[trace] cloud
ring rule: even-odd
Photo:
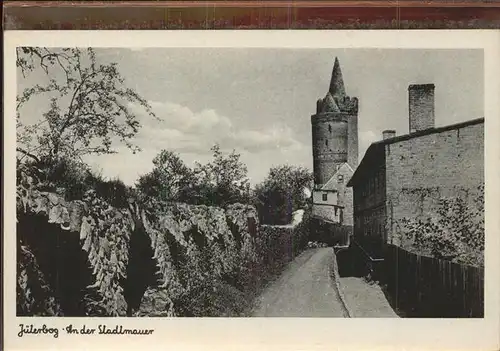
[[[309,158],[310,150],[296,139],[293,132],[288,126],[278,125],[273,125],[268,128],[263,127],[248,129],[238,127],[228,118],[221,115],[211,108],[196,112],[185,106],[169,102],[154,102],[149,102],[160,121],[146,115],[143,109],[135,105],[130,105],[131,110],[138,115],[142,126],[134,140],[135,144],[140,147],[142,151],[134,155],[124,146],[120,145],[115,148],[118,153],[110,155],[92,156],[86,160],[95,168],[102,170],[104,176],[111,178],[118,177],[129,185],[133,185],[139,176],[150,171],[153,166],[152,161],[162,148],[178,152],[187,165],[193,166],[195,161],[205,163],[211,159],[211,153],[210,149],[215,143],[219,143],[222,149],[226,151],[235,149],[241,155],[241,159],[248,167],[249,176],[253,184],[265,177],[271,165],[293,162],[297,158],[306,162]]]
[[[249,152],[256,153],[274,149],[284,149],[288,150],[293,149],[293,150],[302,148],[302,144],[295,139],[290,128],[286,127],[272,127],[270,130],[264,131],[245,130],[236,132],[230,139],[235,148],[241,148]]]
[[[135,112],[139,114],[143,125],[137,137],[137,141],[142,148],[170,149],[180,152],[185,152],[197,154],[207,154],[215,143],[219,143],[222,149],[235,149],[240,152],[258,153],[276,149],[300,149],[303,145],[296,140],[290,127],[277,125],[269,128],[251,129],[243,129],[233,124],[231,120],[212,109],[207,109],[196,112],[185,106],[169,102],[150,102],[154,112],[159,117],[160,121],[146,117],[138,107],[134,106]]]

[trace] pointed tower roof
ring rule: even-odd
[[[340,110],[335,100],[330,92],[329,91],[323,101],[322,110],[321,112],[340,112]]]
[[[343,79],[341,70],[338,58],[336,56],[335,60],[330,84],[329,91],[332,95],[332,96],[339,97],[344,97],[346,94]]]

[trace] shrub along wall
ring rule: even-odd
[[[123,293],[123,284],[128,263],[129,240],[133,224],[127,211],[113,208],[90,192],[83,201],[65,201],[63,197],[57,194],[32,190],[18,194],[17,211],[17,239],[21,249],[30,254],[24,256],[27,266],[36,264],[48,284],[47,288],[61,307],[61,314],[72,316],[87,315],[126,315],[126,304]],[[18,269],[18,295],[31,295],[35,286],[29,287],[30,282],[23,283]],[[28,315],[37,313],[26,306],[22,307],[25,302],[21,298],[18,302],[18,308]],[[36,300],[38,296],[31,296]]]
[[[292,260],[301,252],[305,249],[309,240],[310,216],[308,212],[306,212],[301,223],[296,225],[280,226],[276,226],[264,225],[260,227],[258,252],[262,260],[263,271],[264,275],[263,280],[266,281],[280,273],[285,265]]]
[[[163,203],[152,201],[145,203],[132,202],[128,209],[115,209],[91,191],[86,193],[82,201],[65,201],[62,195],[23,188],[18,193],[18,290],[17,306],[19,315],[115,316],[236,316],[245,314],[254,296],[271,277],[279,273],[281,268],[306,246],[308,234],[308,215],[298,226],[259,226],[255,207],[235,203],[224,209],[213,207]]]

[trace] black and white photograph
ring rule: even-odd
[[[401,50],[125,49],[21,47],[17,49],[18,87],[18,210],[18,315],[107,316],[200,316],[367,317],[480,317],[483,313],[484,211],[484,158],[483,55],[481,50]]]
[[[485,318],[485,248],[485,116],[489,110],[485,103],[485,51],[479,48],[271,47],[166,47],[63,45],[15,46],[16,134],[15,139],[16,171],[15,247],[15,313],[18,318],[38,317],[36,325],[22,324],[20,333],[30,334],[55,317],[87,317],[109,317],[94,326],[100,334],[151,334],[153,330],[128,326],[126,321],[191,317],[261,318],[280,317],[335,319],[370,318],[397,320],[418,318],[474,320]],[[110,317],[124,317],[118,326]]]

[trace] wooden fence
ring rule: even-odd
[[[449,261],[417,255],[393,245],[388,245],[385,251],[384,263],[379,267],[384,271],[379,275],[386,285],[389,298],[395,308],[402,312],[408,317],[433,317],[450,318],[471,317],[482,318],[484,314],[484,269],[455,263]]]

